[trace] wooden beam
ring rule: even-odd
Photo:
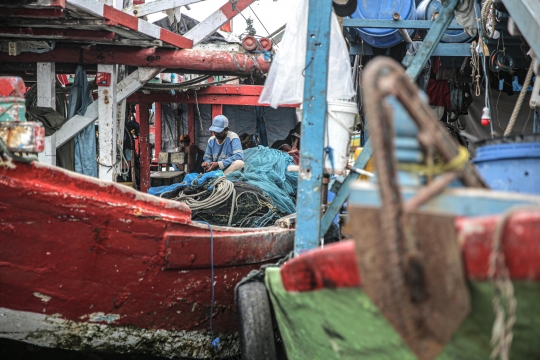
[[[62,145],[81,131],[94,121],[98,119],[98,110],[97,101],[95,101],[89,105],[84,116],[76,115],[63,125],[61,129],[57,131],[57,141],[56,146],[58,147]],[[162,68],[139,68],[132,73],[117,85],[117,89],[116,102],[121,102],[140,88],[155,76],[161,72]]]
[[[211,15],[187,32],[184,36],[189,39],[193,40],[193,46],[203,41],[226,23],[254,2],[256,0],[237,0],[236,2],[230,1],[225,4]]]
[[[212,104],[211,107],[211,113],[212,119],[219,115],[222,115],[223,113],[223,105],[221,104]]]
[[[126,13],[138,17],[144,16],[179,7],[202,1],[203,0],[157,0],[144,4],[131,6],[122,10]]]
[[[112,6],[104,4],[96,0],[67,0],[68,7],[72,7],[99,17],[106,18],[106,24],[116,26],[122,26],[137,32],[165,42],[171,45],[181,48],[192,48],[193,42],[189,39],[141,19],[135,17],[121,11]],[[116,63],[123,63],[119,61]]]
[[[56,95],[55,90],[56,84],[55,63],[37,63],[37,106],[45,107],[49,107],[56,110]],[[38,154],[39,161],[47,164],[56,166],[56,143],[57,135],[56,133],[45,138],[45,151]]]
[[[155,140],[154,141],[154,154],[153,161],[157,161],[159,158],[159,154],[161,151],[162,126],[162,105],[159,101],[155,103],[154,127]]]
[[[194,110],[194,104],[188,104],[188,133],[190,137],[191,143],[191,144],[195,144],[195,129]]]
[[[199,104],[210,104],[233,105],[258,106],[269,106],[269,104],[259,104],[259,96],[237,95],[200,95],[198,92],[197,99]],[[145,94],[137,93],[128,97],[127,101],[132,103],[147,102],[157,102],[180,103],[194,104],[196,101],[194,97],[183,93],[177,93],[175,96],[167,93],[159,93]],[[282,105],[279,107],[299,107],[299,104],[289,104],[287,105]]]
[[[98,86],[98,114],[99,136],[99,180],[115,181],[117,172],[116,170],[117,136],[117,100],[115,95],[117,91],[117,65],[98,65],[98,72],[110,73],[110,82],[109,86]]]
[[[150,187],[150,153],[149,130],[149,103],[139,103],[136,108],[137,119],[139,123],[140,131],[139,143],[140,157],[140,162],[141,166],[140,171],[140,190],[146,193]]]

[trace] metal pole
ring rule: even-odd
[[[454,18],[454,10],[459,0],[449,0],[443,4],[438,17],[433,22],[433,24],[425,38],[422,45],[415,56],[407,55],[403,61],[403,65],[408,68],[406,74],[415,81],[420,74],[447,29]]]
[[[400,29],[402,28],[398,29],[398,30],[404,41],[408,44],[412,43],[412,40],[409,35],[406,29]],[[402,19],[399,13],[398,14],[397,12],[393,14],[393,20],[396,21],[401,21]]]
[[[300,155],[300,167],[297,198],[297,224],[295,242],[295,255],[299,255],[309,250],[319,246],[321,235],[320,231],[321,215],[321,196],[324,156],[324,140],[327,105],[326,99],[327,91],[328,61],[329,57],[332,1],[326,0],[310,0],[308,12],[307,44],[304,91],[302,131],[302,141]]]
[[[358,180],[359,174],[351,171],[345,179],[333,200],[330,204],[321,221],[321,234],[325,234],[328,230],[335,217],[339,212],[340,209],[350,194],[350,187],[354,182]],[[370,138],[368,139],[361,153],[355,162],[354,167],[362,169],[366,166],[372,155],[373,151]]]

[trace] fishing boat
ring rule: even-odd
[[[248,229],[212,226],[191,221],[191,211],[186,205],[139,192],[120,184],[102,181],[37,162],[14,162],[12,167],[0,167],[0,237],[2,241],[0,252],[0,282],[2,290],[0,297],[0,336],[41,346],[78,350],[150,354],[156,356],[191,358],[227,357],[239,354],[234,296],[235,284],[252,270],[283,257],[292,250],[294,233],[287,225]],[[219,352],[215,352],[212,341],[219,337]],[[290,219],[284,219],[283,224],[291,223]]]
[[[540,321],[537,298],[540,294],[540,198],[532,169],[538,168],[537,143],[529,148],[525,157],[494,157],[490,163],[498,174],[499,190],[507,183],[516,182],[522,194],[490,189],[488,173],[470,162],[468,150],[452,138],[440,119],[427,104],[428,99],[415,83],[454,16],[458,1],[448,1],[442,5],[417,54],[404,59],[403,64],[381,56],[372,58],[362,71],[362,102],[370,137],[365,143],[361,155],[367,150],[370,154],[357,158],[351,172],[338,189],[338,193],[323,216],[306,217],[299,205],[295,257],[278,267],[267,267],[256,277],[246,278],[238,288],[237,304],[241,322],[240,337],[244,359],[278,358],[277,354],[284,351],[288,359],[416,359],[427,360],[488,359],[540,359],[540,349],[536,342]],[[318,236],[309,244],[300,232],[309,226],[322,232],[347,199],[346,225],[342,232],[354,240],[321,246]],[[514,20],[527,13],[538,27],[538,9],[519,12],[525,1],[504,2]],[[371,182],[357,182],[358,175],[368,162],[372,151],[376,170]],[[319,22],[307,32],[318,43],[324,42],[328,24]],[[496,160],[515,160],[510,171],[523,185],[511,176],[501,177]],[[320,81],[329,64],[321,61],[314,74],[306,72],[306,81]],[[300,171],[311,175],[299,178],[299,190],[318,173],[301,161]],[[306,87],[304,109],[324,103]],[[324,123],[325,107],[309,119],[315,124]],[[534,70],[535,58],[520,94],[522,100]],[[480,120],[483,126],[491,124],[487,103]],[[325,10],[322,6],[308,16],[308,25]],[[253,308],[260,315],[253,320],[248,317]],[[531,35],[528,39],[532,48],[539,44]],[[484,13],[495,12],[487,1]],[[306,61],[317,57],[307,50]],[[474,4],[471,0],[469,9],[474,16]],[[317,134],[304,131],[304,138]],[[514,113],[519,112],[520,104],[515,104]],[[505,136],[513,130],[509,123]],[[485,29],[477,30],[483,38]]]
[[[357,258],[357,249],[354,239],[326,246],[289,261],[281,268],[266,269],[266,281],[282,341],[289,359],[315,358],[336,359],[417,359],[362,287],[363,277]],[[492,302],[494,285],[489,279],[489,265],[494,239],[500,226],[501,241],[516,301],[511,358],[520,359],[534,359],[540,357],[540,349],[536,344],[540,319],[536,300],[540,294],[540,225],[540,210],[518,210],[509,217],[498,215],[468,218],[458,218],[455,222],[471,300],[471,310],[469,315],[456,331],[437,359],[488,359],[492,350],[492,327],[495,320]]]

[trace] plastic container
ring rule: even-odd
[[[436,0],[422,0],[418,5],[416,12],[416,20],[434,20],[434,14],[440,12],[442,5],[440,1]],[[470,42],[473,38],[466,34],[465,30],[447,30],[441,39],[441,42],[446,43],[459,43]],[[419,34],[423,37],[427,34],[427,30],[419,30]]]
[[[328,154],[325,157],[325,169],[327,173],[342,174],[348,164],[350,148],[350,134],[354,125],[355,119],[358,114],[358,109],[357,104],[353,102],[337,101],[328,101],[327,122],[328,136],[325,136],[325,148],[328,146],[333,149],[333,168]]]
[[[392,20],[392,15],[396,12],[400,14],[403,20],[416,20],[416,10],[414,0],[372,0],[370,1],[359,1],[357,9],[350,17],[354,19]],[[397,29],[371,28],[355,28],[361,38],[369,44],[375,47],[384,48],[388,48],[403,42],[403,38]],[[408,30],[409,35],[412,37],[414,30]]]
[[[536,134],[529,135],[518,135],[509,137],[493,139],[477,143],[476,156],[472,161],[491,189],[496,190],[523,193],[540,194],[540,135]]]

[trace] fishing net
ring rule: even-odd
[[[237,171],[226,175],[227,179],[233,181],[243,181],[258,188],[271,198],[272,204],[281,212],[286,215],[296,212],[296,196],[298,176],[297,172],[291,172],[287,171],[287,167],[294,164],[292,157],[282,151],[261,146],[257,147],[244,150],[244,161],[245,165],[243,171]]]
[[[271,225],[278,219],[284,215],[272,205],[272,200],[257,187],[241,181],[237,181],[232,184],[234,191],[232,195],[227,197],[227,200],[215,206],[193,211],[192,216],[193,220],[205,221],[213,225],[241,227],[262,227]]]
[[[222,171],[218,170],[203,174],[187,174],[182,183],[159,187],[150,188],[149,193],[157,196],[182,202],[189,206],[192,211],[192,220],[205,221],[213,225],[253,228],[271,225],[280,217],[296,212],[295,202],[297,185],[297,173],[287,172],[287,167],[294,164],[292,159],[289,155],[278,150],[259,146],[244,151],[244,170],[231,173],[225,177]]]

